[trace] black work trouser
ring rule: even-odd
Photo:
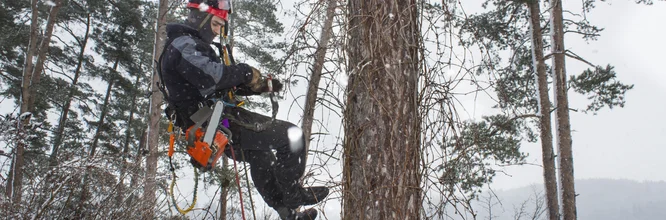
[[[234,151],[236,160],[246,162],[250,164],[251,176],[256,188],[268,206],[276,209],[285,207],[282,201],[283,192],[290,193],[286,190],[293,190],[299,183],[299,179],[304,174],[306,162],[305,159],[306,153],[304,149],[304,141],[301,129],[291,123],[286,121],[276,120],[264,129],[259,130],[246,128],[247,125],[253,125],[257,123],[266,123],[272,119],[269,117],[240,108],[227,108],[224,116],[236,119],[230,121],[230,129],[232,133],[232,144]],[[289,132],[291,132],[293,136],[297,136],[296,140],[289,140]],[[229,148],[225,152],[229,158],[233,158]],[[243,122],[244,126],[239,124]]]

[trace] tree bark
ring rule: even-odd
[[[554,0],[551,11],[552,19],[552,39],[553,45],[552,50],[553,54],[554,88],[556,99],[557,126],[556,127],[559,162],[560,179],[561,183],[562,214],[564,220],[573,220],[577,218],[575,195],[574,170],[573,164],[571,131],[567,91],[565,61],[564,33],[562,3],[562,0]]]
[[[38,13],[37,0],[32,0],[31,5],[32,14],[31,17],[30,35],[30,39],[28,49],[26,53],[26,62],[23,71],[21,106],[20,112],[23,113],[28,112],[28,106],[31,94],[30,89],[33,71],[34,66],[33,62],[33,58],[37,50],[37,45],[39,37],[38,29],[39,23]]]
[[[156,71],[153,71],[151,83],[151,95],[149,115],[149,121],[147,139],[148,155],[146,161],[146,176],[143,199],[145,207],[144,213],[144,219],[154,219],[154,208],[156,201],[155,193],[156,189],[155,176],[156,176],[158,157],[158,149],[157,149],[159,134],[159,124],[162,112],[160,107],[163,100],[163,96],[160,91],[157,85],[159,81],[159,77]],[[160,56],[163,49],[166,36],[166,15],[168,11],[169,0],[160,0],[159,5],[157,23],[157,28],[155,36],[155,44],[153,53],[153,57],[156,61]],[[157,67],[152,68],[156,69]]]
[[[530,23],[532,38],[532,52],[534,67],[537,76],[538,92],[539,99],[540,133],[541,142],[544,180],[544,185],[546,193],[546,199],[548,210],[548,215],[550,220],[559,220],[559,210],[557,186],[557,180],[555,166],[555,158],[553,150],[552,130],[551,121],[551,113],[550,115],[551,105],[548,90],[548,83],[547,72],[544,58],[543,47],[543,36],[541,30],[540,19],[540,1],[535,0],[527,3],[530,14]]]
[[[343,219],[420,219],[421,196],[419,167],[420,153],[420,122],[417,106],[417,88],[419,72],[419,38],[420,32],[417,22],[417,6],[415,0],[394,0],[390,1],[368,0],[350,0],[348,5],[349,37],[347,45],[349,82],[347,89],[346,108],[344,114],[345,137],[344,145],[343,188]]]
[[[312,127],[316,105],[316,101],[318,97],[317,93],[319,88],[319,84],[321,80],[322,72],[325,61],[325,58],[332,33],[332,25],[336,7],[337,7],[337,0],[329,0],[326,12],[326,19],[322,30],[313,65],[313,71],[310,77],[306,99],[302,126],[305,139],[305,147],[306,153],[309,149],[310,141],[311,139]],[[305,161],[307,161],[307,153],[306,157]]]

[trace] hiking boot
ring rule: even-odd
[[[301,212],[298,212],[293,209],[284,208],[280,208],[279,210],[278,208],[278,215],[279,213],[281,219],[284,220],[315,220],[318,214],[317,210],[313,208],[307,209]]]
[[[329,193],[329,188],[322,186],[317,187],[304,187],[306,188],[301,187],[293,188],[296,190],[286,191],[283,194],[283,202],[287,207],[294,208],[304,205],[312,205],[318,203],[324,199]]]

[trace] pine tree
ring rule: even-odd
[[[574,169],[573,164],[573,155],[572,146],[571,127],[569,113],[568,91],[566,80],[565,48],[564,45],[564,28],[562,2],[561,0],[550,1],[551,5],[551,30],[553,61],[553,75],[554,80],[553,85],[556,103],[556,128],[560,178],[560,191],[562,206],[561,214],[564,220],[576,220],[575,186],[573,173]]]
[[[130,78],[143,74],[136,71],[134,58],[135,44],[140,42],[139,36],[146,36],[140,34],[145,27],[142,18],[142,1],[135,1],[124,1],[102,8],[103,13],[96,17],[98,21],[107,25],[95,28],[93,36],[95,43],[95,51],[101,54],[112,66],[99,68],[97,73],[100,78],[106,82],[106,88],[103,92],[98,109],[97,117],[90,120],[94,132],[89,144],[88,156],[85,160],[87,165],[82,182],[81,191],[75,216],[80,218],[90,217],[92,213],[88,209],[100,209],[116,185],[123,184],[116,181],[115,168],[120,169],[120,166],[110,167],[100,167],[98,162],[104,157],[111,165],[119,162],[109,159],[119,155],[123,131],[126,129],[117,126],[116,120],[126,120],[126,118],[117,119],[112,116],[119,114],[123,115],[127,107],[121,103],[127,98],[125,92],[132,91]]]
[[[526,155],[520,151],[521,141],[534,139],[534,135],[525,131],[528,127],[525,119],[535,115],[513,115],[502,112],[497,112],[470,119],[473,107],[462,104],[464,99],[470,96],[475,100],[492,88],[492,80],[479,76],[478,68],[491,66],[493,62],[471,60],[468,56],[477,44],[483,44],[484,49],[491,46],[487,42],[504,41],[512,42],[516,38],[499,38],[488,31],[480,31],[479,35],[493,39],[482,41],[467,34],[467,28],[475,30],[479,24],[500,23],[499,14],[494,14],[489,18],[481,18],[467,15],[468,20],[460,20],[456,13],[461,13],[456,1],[443,1],[443,5],[431,4],[424,4],[420,21],[423,21],[421,36],[424,42],[422,63],[423,67],[419,80],[418,113],[422,119],[421,148],[424,173],[423,189],[425,194],[423,207],[426,211],[424,218],[449,218],[452,214],[464,218],[477,215],[471,204],[478,200],[483,188],[489,185],[500,172],[497,167],[514,165],[524,163]],[[503,33],[512,31],[512,27],[502,26],[493,29]],[[514,77],[523,78],[519,71],[505,71]],[[524,81],[512,80],[506,82],[523,85]],[[446,213],[449,207],[456,208],[456,213]],[[504,8],[510,12],[515,8]],[[503,70],[494,68],[495,73]],[[462,47],[463,51],[459,53],[458,47]]]
[[[563,57],[568,56],[583,60],[562,49],[562,43],[559,38],[541,39],[548,29],[544,24],[546,19],[541,18],[540,1],[497,1],[485,1],[483,7],[493,6],[490,11],[471,16],[463,23],[468,25],[464,28],[472,37],[468,43],[479,46],[484,49],[484,63],[490,64],[476,70],[480,74],[487,74],[495,79],[494,89],[499,102],[496,108],[524,116],[528,123],[533,117],[529,116],[534,112],[540,129],[546,193],[550,219],[560,219],[560,213],[558,205],[552,139],[550,115],[553,110],[558,112],[557,130],[559,135],[558,140],[560,149],[565,148],[558,155],[559,159],[570,165],[569,146],[561,146],[571,144],[571,137],[567,134],[569,108],[565,93],[570,87],[580,93],[589,95],[592,102],[587,108],[593,112],[605,107],[624,106],[624,93],[633,87],[616,81],[612,67],[606,68],[594,67],[595,70],[586,70],[581,76],[572,76],[573,83],[567,84],[563,71]],[[549,24],[555,32],[549,34],[556,36],[570,29],[575,29],[585,40],[594,40],[602,29],[592,25],[584,18],[578,21],[570,20],[566,30],[564,26]],[[550,67],[556,72],[553,87],[557,88],[555,105],[551,105],[548,94],[548,76],[545,72],[550,68],[544,63],[549,58],[558,56],[558,62]],[[574,168],[565,166],[559,175],[572,175]],[[568,190],[560,190],[561,193],[573,192],[573,179],[568,177],[569,185]],[[499,54],[507,51],[511,52],[510,60],[503,60]],[[557,20],[561,19],[561,12],[547,14]],[[543,55],[544,50],[549,48],[554,51],[548,55]],[[595,93],[589,88],[605,88]],[[529,32],[524,31],[526,22],[531,28]],[[576,208],[569,199],[569,210]],[[531,38],[531,45],[522,43]],[[587,89],[577,89],[583,84]],[[591,4],[595,1],[587,1],[586,4]],[[524,131],[531,132],[531,127]],[[583,8],[584,12],[590,8]],[[566,197],[573,198],[572,194]]]
[[[68,45],[75,45],[78,47],[66,47],[58,54],[54,54],[54,57],[58,57],[52,64],[65,70],[69,70],[73,73],[62,72],[72,81],[58,83],[59,87],[56,91],[64,91],[56,94],[61,101],[56,101],[56,106],[61,106],[60,111],[60,115],[53,140],[53,145],[51,153],[49,157],[49,166],[53,167],[57,165],[61,148],[64,142],[71,140],[68,136],[74,136],[81,131],[76,131],[80,126],[80,122],[78,118],[78,114],[72,110],[72,103],[75,98],[85,100],[87,96],[91,96],[90,85],[83,81],[82,78],[89,74],[87,70],[90,65],[94,65],[89,55],[86,55],[86,47],[89,45],[92,26],[92,16],[95,12],[95,8],[85,2],[82,3],[74,2],[64,9],[64,14],[70,17],[66,19],[72,22],[63,22],[60,28],[74,39],[73,42],[67,42]],[[79,25],[83,25],[85,31],[80,35],[73,29]],[[70,146],[74,144],[79,145],[82,143],[76,144],[76,139],[73,143],[68,143],[65,145]]]
[[[305,150],[308,151],[311,137],[314,118],[314,113],[316,106],[318,96],[319,86],[323,73],[324,65],[326,61],[325,59],[333,33],[332,27],[334,18],[338,3],[334,0],[330,0],[326,3],[325,18],[317,48],[312,66],[312,72],[310,76],[304,109],[302,126],[305,139]],[[306,162],[307,160],[307,154],[306,156]]]

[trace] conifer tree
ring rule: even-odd
[[[476,70],[480,74],[487,74],[495,79],[494,89],[498,100],[496,108],[511,112],[528,123],[537,123],[540,129],[546,194],[550,219],[560,219],[559,203],[557,199],[559,193],[573,192],[572,165],[569,147],[564,145],[564,151],[559,151],[558,158],[566,163],[564,170],[560,169],[560,175],[572,175],[568,178],[567,190],[557,189],[554,164],[553,143],[550,121],[550,114],[554,111],[558,112],[557,130],[559,135],[557,143],[561,150],[562,144],[570,146],[571,138],[566,131],[570,129],[568,119],[569,108],[565,93],[571,87],[575,91],[589,96],[591,101],[585,111],[594,112],[606,107],[624,106],[624,94],[633,87],[617,81],[611,67],[605,68],[594,66],[578,76],[572,76],[572,82],[568,84],[564,75],[563,58],[570,57],[587,62],[569,51],[563,50],[562,43],[559,38],[543,38],[542,35],[561,36],[564,31],[576,29],[573,33],[580,34],[583,39],[594,40],[602,29],[590,24],[584,17],[578,20],[570,19],[567,27],[559,25],[545,23],[549,15],[552,20],[561,20],[561,11],[545,13],[540,9],[541,1],[509,1],[495,0],[484,2],[483,6],[491,9],[487,12],[470,16],[464,23],[463,30],[472,36],[468,43],[480,46],[485,55],[482,62],[490,64]],[[554,88],[558,88],[555,97],[558,101],[551,105],[547,80],[555,80]],[[559,56],[557,64],[549,67],[545,64],[545,60]],[[549,78],[545,71],[552,69],[559,74],[551,75],[558,78]],[[594,1],[586,1],[583,10],[588,12]],[[508,60],[498,54],[509,51],[511,55]],[[569,210],[575,209],[575,203],[569,199]],[[553,50],[549,55],[543,55],[546,48]],[[526,31],[525,24],[529,24],[530,30]],[[533,126],[529,126],[527,132],[530,133]],[[556,9],[552,4],[547,8]],[[564,219],[573,219],[570,215]],[[556,32],[550,33],[549,28]],[[572,193],[567,198],[573,198]],[[557,4],[559,0],[551,3]]]
[[[56,166],[58,163],[59,156],[63,143],[69,142],[71,136],[74,136],[82,131],[77,131],[81,123],[75,110],[71,111],[73,99],[86,100],[86,96],[91,96],[91,89],[90,85],[82,80],[84,76],[89,75],[88,70],[91,65],[93,65],[91,56],[86,54],[90,39],[93,24],[92,17],[96,9],[86,2],[77,2],[73,1],[70,5],[64,9],[64,14],[69,22],[63,22],[59,27],[64,32],[70,35],[74,40],[71,42],[62,42],[66,45],[77,45],[74,47],[66,47],[58,54],[54,54],[57,58],[51,63],[63,70],[62,74],[71,81],[58,83],[60,92],[56,94],[61,100],[56,101],[56,106],[60,106],[60,115],[53,140],[53,145],[49,159],[49,166]],[[83,33],[78,33],[73,29],[82,24],[84,30]],[[70,146],[76,143],[76,139],[73,143],[68,143],[65,145]]]

